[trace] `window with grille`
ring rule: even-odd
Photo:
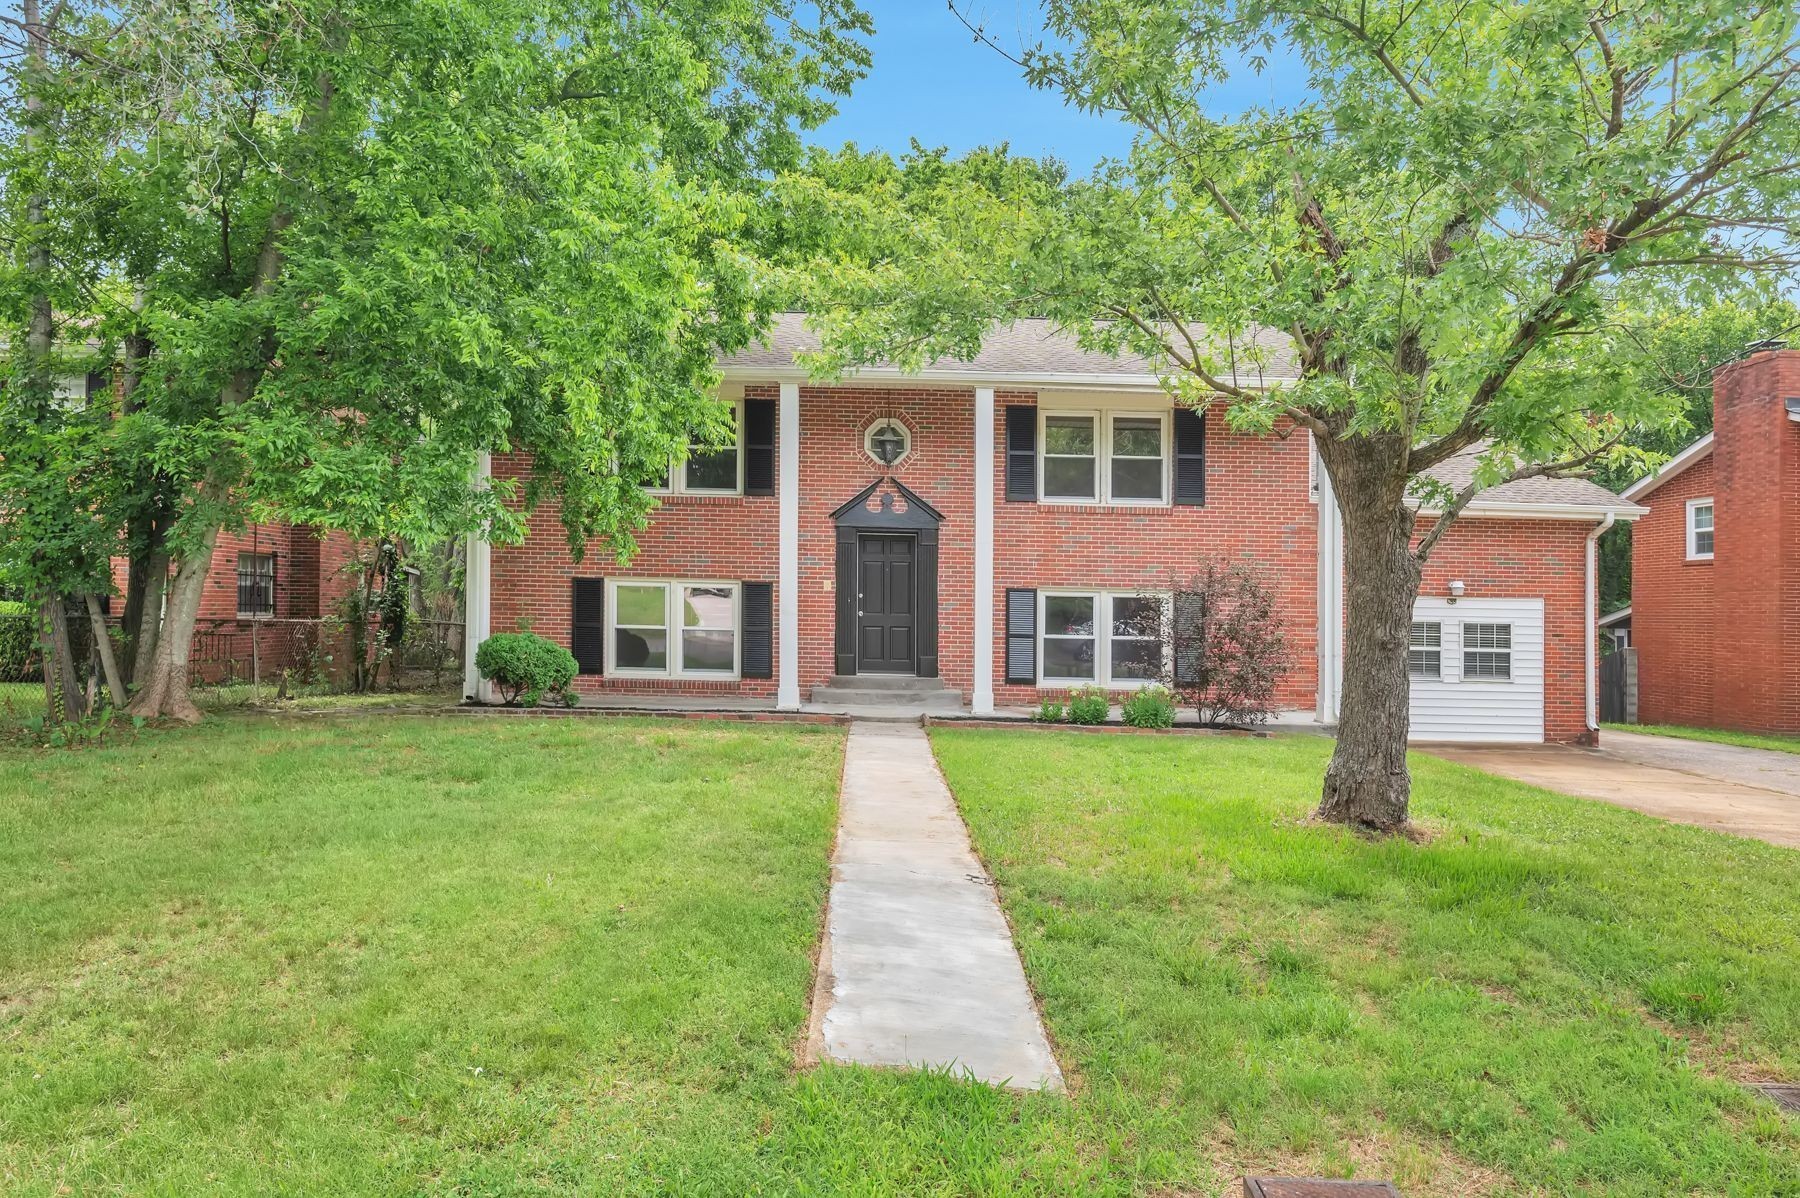
[[[243,552],[238,555],[237,570],[237,610],[240,617],[274,616],[275,609],[276,559],[274,554]]]
[[[1409,640],[1408,662],[1409,676],[1416,678],[1437,680],[1441,678],[1441,668],[1442,624],[1435,621],[1417,621],[1412,624]]]
[[[1507,623],[1468,623],[1463,626],[1463,675],[1465,679],[1511,680],[1511,625]]]

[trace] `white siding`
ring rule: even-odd
[[[1421,599],[1415,604],[1414,620],[1442,623],[1442,679],[1411,678],[1411,738],[1416,741],[1512,742],[1541,743],[1544,738],[1544,605],[1542,599],[1490,599],[1466,598],[1453,603],[1444,599]],[[1508,681],[1463,678],[1463,630],[1467,624],[1502,623],[1511,625],[1511,677]]]

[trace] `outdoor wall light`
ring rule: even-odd
[[[1461,579],[1451,581],[1448,588],[1449,594],[1449,602],[1454,603],[1464,595],[1466,591],[1466,585]]]
[[[866,434],[865,444],[869,454],[884,466],[891,467],[906,455],[910,447],[910,434],[904,425],[892,418],[885,418],[869,428]]]

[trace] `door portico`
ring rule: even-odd
[[[897,480],[886,476],[876,480],[834,511],[836,619],[834,666],[837,675],[894,674],[934,677],[938,676],[938,564],[941,512]]]

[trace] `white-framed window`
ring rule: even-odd
[[[607,580],[607,673],[625,677],[664,677],[734,679],[740,674],[740,592],[736,582],[693,580],[655,580],[628,578]]]
[[[1161,504],[1167,500],[1169,423],[1167,413],[1121,413],[1110,415],[1108,425],[1106,491],[1109,502]]]
[[[1462,641],[1463,661],[1462,676],[1464,680],[1511,681],[1512,624],[1508,623],[1486,622],[1468,622],[1462,625]]]
[[[1119,688],[1132,687],[1162,678],[1167,641],[1170,597],[1164,593],[1089,591],[1039,591],[1040,686],[1095,684]]]
[[[1686,507],[1686,556],[1688,560],[1712,560],[1714,556],[1714,542],[1715,520],[1714,500],[1710,497],[1687,501]]]
[[[744,433],[743,406],[741,401],[733,401],[733,417],[736,441],[724,449],[711,448],[693,441],[681,459],[672,462],[662,476],[647,483],[646,489],[659,493],[715,495],[742,495],[744,487]]]
[[[1437,680],[1442,678],[1442,624],[1438,621],[1414,621],[1411,626],[1408,654],[1408,671],[1411,678]]]
[[[1099,498],[1099,419],[1097,414],[1043,411],[1040,415],[1040,493],[1045,500],[1072,502],[1097,502]]]
[[[1039,495],[1045,503],[1101,503],[1123,505],[1166,505],[1168,500],[1171,430],[1168,410],[1065,411],[1052,408],[1039,410]]]

